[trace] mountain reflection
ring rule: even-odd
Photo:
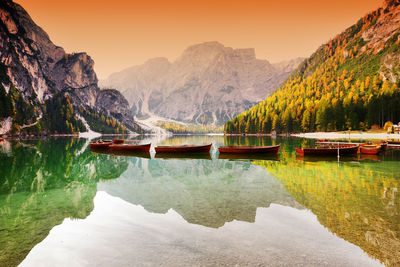
[[[283,149],[279,162],[257,161],[253,163],[267,168],[269,172],[281,182],[296,201],[317,215],[319,222],[326,227],[333,233],[358,246],[374,258],[378,259],[388,266],[400,266],[400,195],[398,191],[400,182],[399,163],[398,163],[400,151],[388,151],[385,156],[379,156],[380,162],[363,157],[358,161],[348,161],[337,163],[336,159],[323,161],[303,160],[296,159],[292,151]]]
[[[263,168],[253,165],[249,162],[232,162],[224,160],[206,160],[196,159],[183,161],[179,160],[152,160],[132,158],[127,171],[116,181],[99,183],[98,190],[106,191],[110,195],[117,196],[133,204],[143,206],[148,212],[165,213],[171,208],[179,213],[187,222],[215,228],[221,227],[227,222],[235,220],[250,222],[255,221],[257,207],[269,207],[271,203],[276,203],[301,208],[286,191],[280,182],[266,173]]]
[[[128,166],[126,158],[117,158],[105,155],[97,156],[86,150],[80,153],[87,141],[71,138],[66,139],[19,142],[8,143],[9,148],[6,153],[0,153],[0,252],[0,265],[9,266],[18,265],[35,245],[43,240],[54,226],[62,223],[65,217],[82,219],[87,217],[93,209],[93,199],[97,192],[96,185],[99,180],[117,178]]]

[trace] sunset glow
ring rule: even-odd
[[[357,21],[360,17],[382,5],[382,0],[350,0],[328,1],[314,0],[262,1],[258,0],[244,1],[214,1],[210,0],[194,1],[171,0],[131,1],[126,0],[108,1],[101,0],[69,1],[35,0],[17,0],[40,26],[48,33],[54,43],[65,48],[67,52],[84,51],[94,58],[96,63],[95,67],[99,78],[105,78],[110,74],[130,66],[140,64],[150,58],[161,56],[173,60],[179,56],[185,48],[192,44],[210,41],[218,41],[227,46],[238,48],[252,47],[256,49],[257,57],[276,62],[297,57],[307,57],[319,46]]]

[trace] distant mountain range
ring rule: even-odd
[[[400,0],[390,0],[385,2],[385,6],[374,11],[361,18],[358,22],[322,46],[309,58],[303,61],[287,81],[274,93],[256,106],[227,122],[224,129],[228,133],[267,133],[272,131],[283,132],[346,130],[350,129],[357,130],[367,129],[374,125],[384,126],[387,121],[400,122]]]
[[[86,53],[67,54],[62,48],[55,45],[51,42],[49,36],[38,26],[34,23],[26,11],[19,5],[9,0],[1,0],[0,5],[0,134],[13,133],[39,134],[44,133],[73,133],[87,130],[85,119],[93,130],[106,133],[111,133],[131,131],[141,131],[134,121],[126,100],[117,90],[100,90],[97,84],[97,78],[93,68],[94,62]]]
[[[256,59],[255,49],[234,49],[223,45],[217,42],[207,42],[188,47],[176,61],[170,62],[165,58],[154,58],[139,66],[135,66],[111,75],[108,79],[100,81],[100,87],[117,89],[126,97],[134,115],[138,117],[153,115],[184,122],[203,124],[223,125],[226,121],[262,100],[279,87],[281,83],[285,81],[303,59],[297,59],[272,65],[266,60]]]

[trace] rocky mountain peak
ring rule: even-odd
[[[239,60],[243,60],[248,61],[256,59],[255,48],[235,49],[227,47],[220,43],[215,41],[212,42],[206,42],[198,44],[193,45],[189,47],[184,51],[182,55],[177,61],[183,62],[187,61],[192,62],[198,62],[201,64],[212,63],[222,57],[238,58]]]
[[[91,122],[98,126],[105,122],[94,122],[102,113],[112,119],[117,119],[120,125],[124,125],[131,129],[138,129],[129,110],[126,105],[115,108],[114,104],[127,104],[126,100],[118,91],[112,92],[99,92],[98,81],[94,68],[94,60],[85,53],[66,54],[64,49],[55,45],[44,30],[36,24],[25,10],[19,5],[9,0],[0,0],[0,89],[10,95],[4,100],[12,103],[20,100],[21,104],[15,105],[19,108],[24,107],[31,110],[26,116],[19,116],[18,125],[37,123],[41,120],[49,119],[53,108],[65,116],[67,112],[59,110],[67,106],[63,101],[71,105],[67,118],[62,118],[63,124],[42,121],[41,125],[46,125],[56,131],[68,130],[73,132],[77,130],[80,118],[91,115]],[[23,110],[8,111],[0,115],[0,122],[8,116],[20,112],[26,112]],[[99,95],[110,96],[106,101],[98,101]],[[54,97],[60,101],[53,101]]]
[[[234,49],[217,42],[205,42],[188,47],[176,61],[171,63],[163,58],[152,59],[142,65],[133,67],[111,75],[108,79],[100,82],[101,86],[107,88],[117,88],[128,100],[133,113],[139,117],[153,114],[165,118],[186,122],[220,125],[239,112],[263,99],[280,85],[298,65],[299,60],[279,63],[275,67],[266,60],[256,59],[255,48]]]

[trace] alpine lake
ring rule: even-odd
[[[295,147],[314,145],[315,140],[284,138],[229,136],[176,136],[168,138],[131,137],[141,143],[152,143],[152,152],[150,157],[144,155],[120,156],[90,152],[88,140],[69,137],[32,140],[8,140],[0,143],[0,266],[226,266],[400,266],[400,149],[390,149],[378,156],[366,156],[322,158],[296,157]],[[281,143],[280,155],[261,158],[220,158],[218,147],[224,145],[272,145]],[[209,157],[161,158],[154,154],[154,145],[203,144],[214,143]]]

